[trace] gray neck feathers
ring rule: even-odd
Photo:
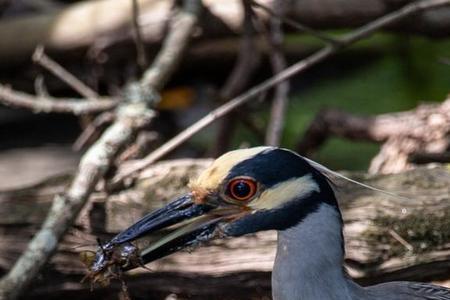
[[[291,228],[278,232],[278,247],[272,276],[273,300],[315,300],[320,299],[337,300],[358,299],[357,295],[363,290],[359,286],[352,282],[345,274],[343,267],[344,254],[342,232],[342,223],[339,211],[334,207],[323,202],[317,210],[306,216],[303,221]]]

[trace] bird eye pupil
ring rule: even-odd
[[[242,201],[246,201],[253,197],[256,193],[257,189],[257,185],[256,182],[251,179],[244,178],[240,178],[231,181],[228,186],[228,192],[227,192],[230,197],[236,200]]]
[[[242,182],[243,181],[236,183],[234,186],[233,194],[238,197],[240,198],[244,198],[248,196],[251,190],[251,188],[248,183]]]

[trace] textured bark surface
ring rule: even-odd
[[[423,104],[412,110],[396,113],[388,113],[375,116],[358,116],[348,113],[331,109],[320,112],[312,122],[297,146],[297,152],[304,154],[310,154],[316,150],[331,136],[336,136],[354,140],[361,140],[382,143],[380,151],[373,159],[369,169],[369,173],[396,173],[413,168],[415,163],[420,163],[420,158],[426,158],[430,161],[441,161],[446,157],[441,157],[450,147],[448,137],[450,133],[450,100],[448,97],[444,102],[437,104]]]
[[[338,182],[338,196],[344,216],[347,257],[347,264],[350,274],[359,281],[365,284],[397,279],[427,280],[449,277],[450,263],[450,172],[444,167],[422,168],[394,175],[382,175],[350,174],[356,178],[377,187],[381,187],[405,196],[408,200],[395,198],[372,192],[353,184]],[[134,222],[144,214],[186,191],[186,185],[191,177],[195,177],[211,160],[193,160],[187,159],[158,163],[144,172],[134,188],[107,197],[101,194],[95,194],[93,204],[87,207],[74,228],[66,236],[58,251],[28,297],[44,297],[49,298],[66,297],[107,298],[116,296],[119,285],[115,283],[111,287],[97,289],[90,294],[88,285],[78,283],[85,270],[77,256],[82,249],[94,249],[96,236],[106,239]],[[181,252],[149,265],[153,272],[135,270],[129,280],[131,293],[138,298],[150,295],[157,299],[162,299],[172,292],[183,295],[191,295],[191,299],[241,299],[233,291],[244,295],[242,299],[262,299],[270,294],[270,273],[275,252],[276,232],[263,232],[240,238],[216,241],[190,252]],[[0,271],[9,269],[45,216],[54,194],[62,191],[71,175],[56,177],[31,188],[0,193]]]
[[[117,44],[130,43],[132,39],[131,18],[131,1],[125,0],[97,0],[79,2],[49,14],[40,14],[15,18],[9,18],[0,23],[0,38],[7,47],[0,47],[0,60],[7,63],[22,62],[27,61],[38,44],[43,44],[51,53],[83,49],[82,54],[88,48],[95,52]],[[330,29],[354,27],[359,26],[413,1],[375,0],[365,1],[363,5],[359,0],[308,0],[306,1],[290,1],[291,5],[287,10],[290,16],[307,25],[318,28]],[[201,20],[201,37],[220,37],[225,35],[229,36],[241,31],[243,12],[238,0],[209,0],[203,1],[208,11]],[[167,21],[170,12],[171,2],[163,0],[139,0],[141,11],[140,22],[144,41],[149,44],[157,44],[161,41],[166,29]],[[444,9],[423,13],[391,26],[391,29],[410,32],[432,36],[448,36],[450,32],[450,16],[449,9]],[[18,43],[17,36],[27,31],[27,39],[22,39]],[[268,22],[268,17],[258,10],[262,15],[264,20]],[[270,4],[268,0],[260,0],[259,3]]]

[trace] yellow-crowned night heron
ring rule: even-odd
[[[326,176],[311,162],[289,150],[271,147],[257,147],[229,152],[220,157],[196,179],[190,183],[191,193],[148,215],[114,238],[99,251],[93,270],[102,268],[104,251],[127,243],[157,230],[182,222],[183,224],[162,239],[141,252],[142,261],[147,263],[194,244],[217,237],[229,236],[233,237],[264,230],[278,230],[278,244],[272,279],[273,298],[277,300],[357,300],[387,300],[450,299],[450,290],[430,284],[407,282],[391,282],[368,287],[361,287],[348,277],[343,266],[344,252],[341,214],[333,191]]]

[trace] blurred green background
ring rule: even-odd
[[[424,102],[442,102],[450,91],[450,40],[438,40],[419,37],[400,37],[389,34],[378,34],[373,37],[358,43],[334,57],[298,76],[291,83],[291,93],[282,146],[294,149],[297,141],[319,110],[327,107],[340,109],[360,115],[374,115],[382,113],[400,111],[411,109]],[[335,169],[360,170],[367,169],[371,159],[378,151],[380,145],[364,142],[355,142],[336,138],[332,138],[314,155],[315,159]],[[233,146],[238,147],[245,140],[251,145],[258,144],[256,138],[245,126],[239,125]],[[286,43],[301,43],[307,47],[316,48],[320,45],[310,37],[287,36]],[[268,109],[262,109],[256,119],[259,124],[266,124],[268,119]]]

